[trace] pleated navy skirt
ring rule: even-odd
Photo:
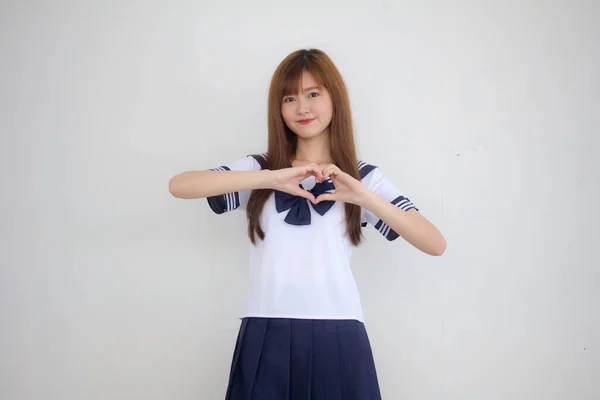
[[[233,356],[226,399],[227,400],[380,400],[381,396],[371,347],[364,324],[355,320],[326,320],[259,318],[243,318]]]

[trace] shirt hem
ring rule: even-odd
[[[364,318],[356,315],[341,316],[321,315],[306,315],[284,314],[274,314],[252,313],[247,313],[240,316],[239,315],[239,319],[248,318],[272,318],[295,319],[318,320],[356,320],[364,324]]]

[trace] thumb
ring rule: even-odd
[[[316,199],[316,203],[318,204],[319,202],[326,201],[336,201],[336,197],[335,193],[326,193],[319,195]]]
[[[290,192],[293,194],[304,198],[310,201],[314,204],[316,203],[316,199],[312,193],[299,187]]]

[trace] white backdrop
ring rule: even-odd
[[[0,6],[0,182],[0,399],[6,400],[222,399],[246,288],[247,239],[244,213],[214,216],[204,200],[177,200],[168,193],[168,179],[180,171],[213,167],[266,148],[266,97],[270,76],[283,57],[299,48],[320,47],[333,58],[349,85],[361,158],[380,167],[445,234],[449,245],[443,258],[427,257],[400,240],[389,244],[372,228],[353,259],[385,400],[600,399],[600,311],[598,246],[600,164],[598,160],[600,115],[600,6],[594,1],[506,1],[502,2],[384,1],[227,2],[210,1],[3,1]]]

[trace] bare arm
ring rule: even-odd
[[[337,200],[358,205],[366,209],[383,221],[400,236],[416,248],[430,255],[439,256],[443,254],[446,248],[446,241],[437,228],[415,209],[405,211],[366,187],[363,183],[343,172],[336,165],[329,165],[324,169],[323,178],[331,177],[337,190],[333,193],[322,194],[317,198],[317,202],[328,200]]]
[[[417,211],[413,209],[405,211],[385,200],[376,194],[371,192],[364,196],[362,206],[368,209],[386,223],[397,233],[416,248],[430,255],[439,256],[444,253],[446,246],[446,240],[435,226]]]
[[[172,195],[177,198],[188,199],[205,198],[218,195],[245,190],[264,189],[272,188],[272,173],[268,170],[261,170],[259,171],[189,171],[181,173],[172,177],[169,182],[169,190]]]
[[[266,189],[272,189],[279,190],[304,197],[314,202],[314,196],[309,192],[299,187],[300,181],[311,175],[321,178],[321,171],[316,165],[312,164],[308,166],[289,168],[273,171],[269,170],[251,171],[190,171],[181,173],[171,178],[169,184],[169,191],[175,198],[190,199],[205,198],[222,194],[247,190]]]

